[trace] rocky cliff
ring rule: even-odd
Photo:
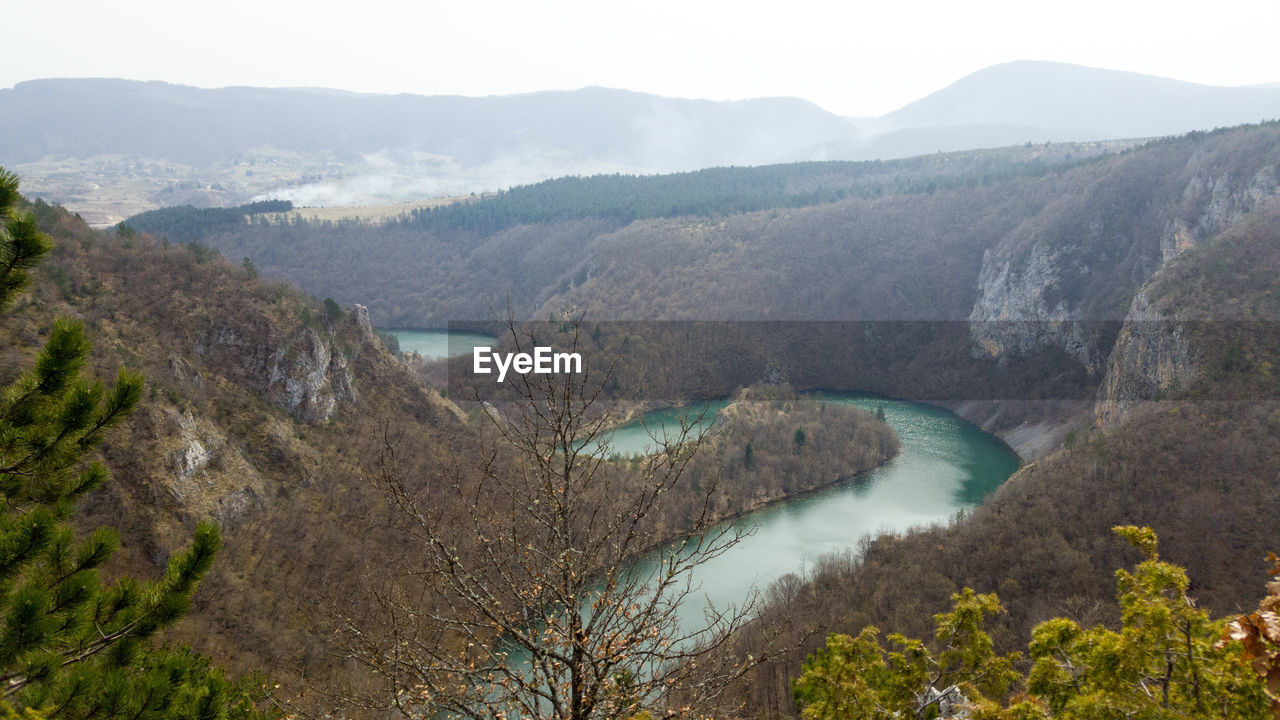
[[[978,295],[970,314],[971,334],[977,351],[995,356],[1027,352],[1046,345],[1058,345],[1093,372],[1107,371],[1114,344],[1123,335],[1128,346],[1133,342],[1134,329],[1116,331],[1115,322],[1147,322],[1150,308],[1135,295],[1173,258],[1229,227],[1262,202],[1280,193],[1280,131],[1273,127],[1246,133],[1235,131],[1206,139],[1184,138],[1116,157],[1081,175],[1078,192],[1065,196],[985,251],[978,281]]]
[[[1100,377],[1098,400],[1093,412],[1097,422],[1108,425],[1123,421],[1136,402],[1158,398],[1191,384],[1197,376],[1195,343],[1181,316],[1151,296],[1150,288],[1179,256],[1212,240],[1270,200],[1280,196],[1280,136],[1272,126],[1247,133],[1237,131],[1202,137],[1163,141],[1145,155],[1140,150],[1110,160],[1083,180],[1080,192],[1049,207],[985,251],[969,325],[975,353],[1001,357],[1056,345]],[[985,424],[1013,441],[1029,430],[1025,425],[1009,427],[989,421]]]

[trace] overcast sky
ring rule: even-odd
[[[1089,0],[1053,4],[1022,0],[951,0],[947,2],[731,1],[670,0],[565,2],[462,0],[446,2],[220,0],[127,0],[121,1],[7,0],[0,29],[0,87],[44,77],[122,77],[212,87],[232,85],[332,87],[363,92],[486,95],[599,85],[681,97],[732,99],[766,96],[801,96],[839,114],[881,115],[986,66],[1018,59],[1050,60],[1151,74],[1208,84],[1237,85],[1280,82],[1280,2],[1273,0],[1126,3],[1122,0]]]

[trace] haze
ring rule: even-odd
[[[116,77],[212,87],[235,85],[339,88],[358,92],[487,95],[598,85],[679,97],[725,100],[773,96],[799,96],[846,117],[882,115],[983,67],[1019,59],[1039,59],[1138,72],[1213,85],[1259,84],[1280,81],[1280,64],[1271,35],[1280,22],[1280,3],[1258,1],[1218,3],[1209,14],[1202,4],[1085,2],[1051,6],[999,0],[963,3],[884,3],[871,7],[802,0],[781,5],[776,3],[655,1],[622,5],[581,2],[396,3],[278,2],[179,3],[141,0],[109,4],[26,0],[6,9],[6,21],[0,28],[0,88],[30,79],[54,77]]]

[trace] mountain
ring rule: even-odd
[[[74,207],[94,192],[93,184],[141,182],[146,202],[126,204],[125,210],[191,202],[203,205],[233,204],[269,191],[302,204],[352,204],[374,196],[396,200],[491,189],[563,175],[608,172],[667,172],[719,165],[763,164],[808,159],[812,148],[849,133],[849,122],[800,99],[779,98],[726,102],[675,99],[601,88],[495,97],[366,95],[311,89],[228,88],[209,90],[152,82],[94,79],[28,81],[0,92],[0,121],[8,130],[0,140],[0,163],[20,170],[34,191]]]
[[[597,320],[871,323],[897,335],[912,362],[872,355],[858,373],[791,363],[792,381],[805,388],[867,390],[924,400],[1015,399],[1029,392],[1090,403],[1100,390],[1122,323],[1143,311],[1134,305],[1145,282],[1177,256],[1234,224],[1280,189],[1280,129],[1271,123],[1161,140],[1116,153],[1095,142],[933,155],[887,162],[821,163],[701,171],[676,176],[572,178],[546,182],[382,224],[261,220],[212,228],[198,238],[232,257],[249,257],[265,273],[346,303],[367,303],[375,324],[432,328],[453,321],[485,320],[506,303],[521,317],[542,318],[585,309]],[[969,411],[1030,458],[1051,450],[1069,426],[1061,415],[1043,418],[993,414],[981,403]],[[1021,380],[993,368],[1022,357],[1034,359]],[[136,221],[158,236],[171,232],[155,213]],[[1053,382],[1027,383],[1038,371]]]
[[[93,344],[88,375],[110,378],[121,366],[144,373],[146,386],[138,411],[104,441],[101,454],[114,479],[85,499],[79,521],[84,529],[106,524],[119,530],[123,542],[108,572],[155,574],[171,553],[185,545],[199,519],[215,519],[223,529],[224,545],[175,635],[235,669],[265,668],[294,695],[299,673],[322,676],[336,665],[315,629],[317,600],[354,594],[374,553],[362,548],[364,542],[387,542],[378,527],[379,494],[367,480],[377,462],[380,430],[393,428],[415,439],[402,449],[401,460],[416,473],[469,454],[472,434],[454,406],[427,388],[385,350],[359,308],[333,309],[282,284],[255,280],[251,272],[198,245],[159,245],[142,238],[95,232],[65,210],[37,202],[31,208],[56,245],[47,260],[34,269],[32,286],[0,323],[0,378],[30,366],[55,315],[79,319]]]
[[[924,128],[967,128],[984,142],[1008,144],[1068,139],[1077,141],[1173,135],[1280,118],[1280,89],[1264,87],[1215,87],[1141,74],[1050,62],[1020,61],[993,66],[964,77],[949,86],[877,119],[874,127],[877,133]]]
[[[1046,618],[1064,614],[1082,625],[1115,612],[1111,597],[1117,563],[1132,562],[1138,553],[1110,533],[1116,525],[1138,524],[1158,531],[1162,558],[1186,565],[1196,603],[1226,614],[1246,612],[1261,589],[1269,567],[1265,558],[1280,536],[1274,510],[1280,502],[1280,448],[1273,440],[1280,431],[1280,384],[1273,364],[1280,355],[1278,273],[1280,266],[1280,200],[1272,190],[1269,199],[1205,235],[1153,273],[1136,295],[1111,355],[1099,407],[1127,404],[1123,420],[1104,412],[1101,424],[1081,423],[1053,453],[1017,472],[994,496],[966,518],[904,534],[883,534],[862,546],[860,555],[826,557],[807,575],[776,586],[760,627],[803,618],[812,627],[854,632],[868,624],[909,635],[932,629],[931,618],[951,605],[953,594],[965,587],[998,594],[1004,607],[991,621],[998,647],[1024,646],[1032,626]],[[737,699],[756,709],[752,718],[791,717],[790,682],[817,641],[793,637],[803,650],[760,667],[740,687]]]
[[[0,163],[22,173],[28,191],[80,212],[92,223],[111,224],[142,210],[171,205],[236,205],[264,195],[312,206],[375,204],[493,190],[559,176],[607,173],[657,173],[799,161],[883,159],[1014,144],[1154,137],[1280,117],[1280,87],[1211,87],[1150,76],[1047,62],[1016,62],[984,69],[882,118],[841,118],[799,98],[770,98],[730,102],[678,99],[603,88],[484,97],[361,94],[313,88],[274,89],[245,87],[203,89],[163,83],[102,79],[33,80],[0,91]]]
[[[339,162],[350,162],[365,154],[386,153],[392,157],[426,151],[467,167],[500,161],[509,156],[534,160],[541,154],[558,155],[565,164],[598,163],[655,171],[672,171],[721,164],[759,164],[798,159],[810,145],[845,132],[846,122],[808,102],[787,98],[723,102],[675,99],[602,88],[493,97],[370,95],[311,89],[274,89],[237,87],[209,90],[161,83],[98,79],[26,81],[0,93],[0,121],[12,129],[0,141],[0,155],[7,164],[31,162],[46,156],[79,157],[117,153],[162,158],[194,167],[233,162],[256,148],[271,147],[285,152],[330,153]],[[21,117],[39,117],[37,122],[18,122]]]

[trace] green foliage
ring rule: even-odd
[[[400,351],[400,347],[398,337],[393,333],[375,329],[375,335],[382,341],[388,352],[394,355],[398,355]]]
[[[1070,718],[1137,718],[1155,720],[1182,718],[1260,719],[1267,711],[1268,701],[1261,679],[1242,661],[1240,644],[1221,641],[1225,624],[1213,621],[1187,597],[1188,579],[1183,568],[1158,560],[1155,533],[1150,529],[1122,525],[1113,530],[1140,550],[1145,559],[1131,571],[1116,571],[1121,620],[1119,631],[1099,625],[1086,628],[1067,618],[1054,618],[1036,626],[1029,646],[1030,670],[1024,676],[1014,670],[1018,655],[997,656],[984,626],[984,617],[1002,610],[995,595],[978,595],[967,589],[953,596],[954,611],[934,616],[937,627],[933,645],[891,634],[892,650],[882,647],[875,627],[865,628],[857,638],[832,634],[824,649],[810,656],[792,687],[803,718],[934,718],[965,710],[975,719]],[[1024,692],[1010,696],[1016,682]]]
[[[39,231],[34,217],[16,212],[19,197],[17,176],[0,168],[0,311],[8,309],[17,295],[25,289],[30,281],[28,272],[51,248],[50,243]]]
[[[202,264],[210,262],[222,256],[217,249],[196,241],[192,241],[185,246],[196,262]]]
[[[148,211],[131,217],[120,227],[129,227],[134,231],[168,235],[180,242],[190,242],[204,238],[215,232],[245,226],[246,216],[260,213],[287,212],[293,209],[291,201],[261,201],[230,208],[198,208],[188,205]]]
[[[329,297],[325,297],[323,303],[327,320],[331,323],[335,322],[342,317],[342,308],[336,301]]]
[[[220,544],[219,530],[211,523],[200,524],[191,547],[173,556],[163,578],[149,583],[126,577],[105,587],[97,573],[119,545],[115,533],[102,528],[79,539],[67,524],[77,501],[108,478],[103,464],[85,461],[109,431],[132,413],[142,398],[142,376],[122,368],[112,388],[81,377],[91,346],[78,322],[58,318],[33,366],[0,390],[0,490],[6,505],[0,520],[0,695],[6,704],[0,710],[9,717],[91,718],[216,718],[252,716],[253,701],[236,709],[245,691],[235,690],[206,660],[184,649],[155,649],[148,640],[187,612],[196,585],[208,570]],[[4,220],[0,252],[8,261],[0,271],[0,287],[6,288],[5,304],[26,284],[25,272],[50,246],[33,228],[33,218],[16,214],[16,179],[0,171],[0,215]]]
[[[918,718],[936,718],[948,715],[951,708],[1003,698],[1017,675],[1012,669],[1018,655],[996,656],[993,642],[982,626],[985,615],[1003,611],[995,595],[978,595],[968,588],[953,597],[953,611],[936,615],[936,651],[922,641],[895,634],[889,636],[890,647],[882,647],[876,627],[866,627],[856,639],[846,635],[830,635],[825,649],[811,655],[804,665],[802,675],[793,682],[793,695],[805,720]]]

